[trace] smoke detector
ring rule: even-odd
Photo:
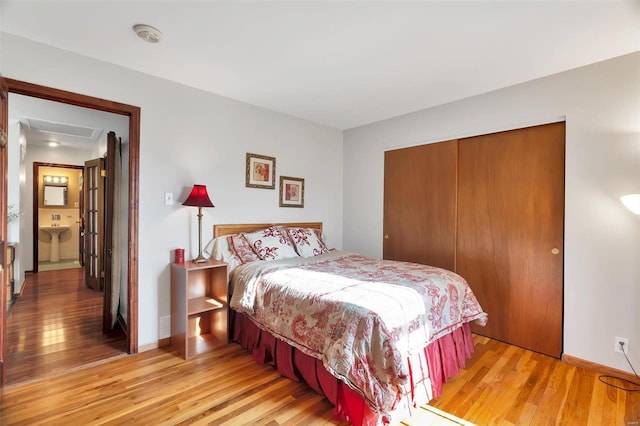
[[[138,24],[133,26],[134,32],[143,40],[150,43],[157,43],[161,41],[162,37],[162,33],[157,29],[151,26],[142,24]]]

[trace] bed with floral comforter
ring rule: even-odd
[[[472,321],[484,326],[487,318],[466,281],[455,273],[439,268],[411,263],[371,259],[352,253],[340,251],[331,252],[307,258],[300,257],[270,261],[256,261],[239,266],[232,275],[230,305],[235,311],[246,314],[257,326],[306,354],[320,360],[327,371],[341,380],[364,398],[374,411],[381,413],[391,412],[401,399],[411,374],[409,360],[433,342]]]

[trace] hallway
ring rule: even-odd
[[[122,332],[118,332],[111,336],[102,334],[102,293],[88,288],[84,283],[84,268],[47,271],[26,275],[25,288],[23,293],[14,303],[10,309],[7,321],[7,357],[5,367],[6,385],[12,385],[45,377],[56,375],[69,370],[126,353],[126,338]]]

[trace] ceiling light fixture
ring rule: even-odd
[[[51,141],[47,144],[51,147],[54,148],[59,146],[60,144],[59,142]]]
[[[143,24],[138,24],[133,26],[134,32],[143,40],[150,43],[157,43],[161,41],[162,37],[162,33],[157,29],[151,26]]]

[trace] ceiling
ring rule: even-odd
[[[106,146],[106,132],[113,131],[128,143],[129,120],[127,116],[72,105],[18,94],[10,93],[8,105],[9,124],[19,121],[23,124],[22,131],[27,141],[27,147],[38,146],[48,146],[50,142],[57,142],[58,146],[53,149],[65,149],[93,151],[101,144]]]
[[[48,1],[0,0],[1,23],[3,31],[217,94],[343,130],[461,99],[640,50],[640,1],[527,1],[523,0],[501,1],[270,1]],[[162,42],[151,45],[137,38],[131,26],[142,23],[154,26],[164,33]]]
[[[29,142],[29,147],[33,144],[41,146],[52,144],[57,144],[53,147],[64,146],[79,148],[88,144],[97,142],[103,130],[64,122],[59,122],[44,120],[37,118],[21,118],[20,121],[24,124],[23,129],[23,133],[25,137]]]

